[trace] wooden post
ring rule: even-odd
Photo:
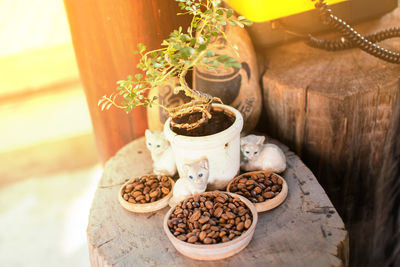
[[[180,10],[175,1],[155,0],[64,0],[76,56],[91,116],[98,149],[103,163],[121,147],[135,138],[142,136],[147,126],[146,113],[143,108],[137,108],[128,115],[122,110],[113,109],[102,112],[97,105],[99,99],[105,94],[109,94],[115,90],[117,80],[125,79],[130,74],[138,73],[136,66],[139,60],[139,56],[132,54],[137,48],[137,43],[142,42],[150,49],[159,48],[163,39],[167,38],[171,31],[181,25],[185,28],[189,21],[187,16],[175,16]]]
[[[373,252],[372,239],[375,232],[374,219],[379,213],[375,205],[375,200],[380,193],[377,184],[377,180],[385,159],[384,147],[388,140],[388,131],[400,123],[393,120],[392,114],[396,108],[396,99],[400,97],[399,82],[400,66],[381,61],[358,49],[336,52],[328,52],[308,47],[301,42],[297,42],[266,51],[266,60],[269,66],[263,77],[264,100],[267,122],[265,129],[270,135],[279,139],[288,145],[298,153],[315,174],[343,218],[350,233],[350,266],[367,266]],[[380,19],[356,26],[358,32],[367,34],[396,26],[400,18],[400,7]],[[383,46],[396,50],[400,50],[400,40],[396,38],[382,42]],[[324,38],[339,38],[331,35]]]

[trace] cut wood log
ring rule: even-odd
[[[136,138],[144,135],[147,125],[145,109],[141,107],[137,108],[128,115],[122,110],[113,109],[103,113],[97,104],[102,95],[108,95],[116,90],[116,81],[126,79],[128,75],[133,75],[140,72],[136,67],[140,57],[133,53],[137,48],[139,42],[144,43],[150,50],[160,48],[162,40],[168,37],[169,33],[179,25],[185,29],[189,22],[190,16],[179,16],[175,14],[181,11],[177,3],[173,1],[157,0],[150,1],[146,0],[124,1],[126,0],[106,1],[91,0],[87,1],[74,0],[64,1],[68,17],[76,56],[90,112],[100,157],[103,163],[124,145]]]
[[[350,234],[351,266],[366,266],[372,253],[371,238],[374,234],[374,200],[378,191],[376,185],[377,176],[380,172],[385,155],[383,149],[386,143],[388,129],[395,126],[390,123],[396,100],[400,96],[399,80],[400,66],[385,62],[371,56],[358,49],[336,52],[328,52],[311,48],[300,42],[297,42],[265,51],[265,57],[268,67],[263,77],[264,103],[267,121],[267,125],[264,129],[267,133],[285,143],[299,155],[316,175],[344,219]],[[400,18],[400,8],[379,19],[354,27],[361,33],[366,34],[396,26]],[[396,38],[383,42],[381,46],[400,51],[400,40]],[[330,35],[321,38],[336,37]]]
[[[348,266],[348,238],[343,222],[325,193],[311,172],[293,152],[289,151],[287,147],[277,143],[285,153],[287,158],[288,168],[282,175],[287,182],[289,191],[286,201],[273,210],[259,214],[258,223],[252,240],[248,246],[238,254],[224,260],[218,261],[202,262],[201,266],[213,266],[217,264],[225,266]],[[142,138],[136,140],[124,147],[106,163],[103,175],[97,189],[90,213],[87,231],[91,264],[97,266],[198,266],[199,262],[183,256],[177,252],[163,231],[162,222],[168,208],[149,214],[135,214],[127,211],[118,203],[118,193],[121,185],[128,179],[133,177],[151,173],[152,165],[150,154],[145,146],[145,142]]]

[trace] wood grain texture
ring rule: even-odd
[[[137,48],[137,43],[142,42],[150,49],[159,48],[162,40],[166,38],[173,29],[180,25],[188,25],[187,16],[175,16],[180,9],[175,1],[155,0],[118,0],[114,1],[108,0],[64,0],[69,22],[73,42],[81,77],[83,83],[92,120],[98,148],[103,163],[120,148],[135,138],[143,135],[147,125],[145,110],[141,108],[137,108],[128,115],[122,110],[112,109],[103,113],[97,105],[99,99],[104,95],[115,91],[117,80],[125,79],[130,74],[138,73],[136,66],[139,60],[139,56],[132,54]]]
[[[347,232],[344,228],[343,222],[325,193],[311,172],[293,152],[289,151],[287,147],[278,144],[284,150],[288,163],[288,168],[283,174],[289,188],[289,193],[285,202],[277,208],[271,211],[259,214],[258,223],[252,240],[246,248],[235,256],[219,261],[202,262],[202,266],[250,266],[347,266],[348,258],[348,245]],[[168,266],[198,266],[199,262],[185,257],[178,253],[174,248],[163,231],[162,222],[168,208],[163,209],[156,213],[148,214],[132,214],[121,207],[116,196],[117,192],[126,179],[151,172],[152,166],[150,154],[145,147],[144,139],[140,138],[125,146],[113,157],[107,162],[92,205],[87,232],[91,262],[92,266],[160,266],[168,263]]]
[[[268,67],[263,77],[264,101],[267,123],[263,128],[267,133],[289,145],[300,156],[316,175],[342,216],[350,232],[351,266],[367,266],[372,250],[371,237],[375,230],[373,225],[375,208],[374,200],[378,192],[376,185],[377,176],[382,168],[382,162],[385,157],[384,148],[390,123],[396,100],[400,94],[399,80],[400,66],[384,62],[356,49],[332,53],[311,48],[302,43],[297,42],[266,51],[265,56]],[[400,18],[400,8],[379,19],[354,27],[361,33],[370,33],[397,25]],[[400,51],[400,42],[398,38],[383,42],[382,46]],[[338,37],[331,35],[323,37]]]

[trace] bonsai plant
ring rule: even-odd
[[[241,16],[235,18],[233,10],[219,6],[221,0],[176,0],[184,13],[177,14],[189,14],[193,16],[191,23],[185,33],[181,27],[170,34],[169,38],[163,41],[159,49],[147,51],[145,44],[138,44],[138,50],[134,52],[142,56],[137,66],[143,72],[117,82],[117,91],[108,96],[103,96],[98,103],[102,109],[108,109],[112,106],[123,109],[127,112],[138,106],[150,106],[157,105],[166,110],[169,115],[164,127],[165,136],[170,141],[179,173],[181,173],[184,160],[194,160],[206,156],[210,163],[210,173],[209,182],[213,184],[213,180],[222,178],[223,182],[215,186],[220,189],[224,186],[238,173],[240,162],[240,132],[243,126],[243,119],[238,111],[228,106],[211,104],[215,102],[223,103],[220,99],[193,89],[188,86],[185,78],[187,73],[196,66],[203,66],[209,69],[216,69],[222,65],[228,68],[240,68],[241,66],[235,58],[225,55],[218,55],[213,52],[216,39],[224,38],[229,46],[224,31],[224,25],[228,25],[243,27],[252,23]],[[159,102],[156,97],[147,98],[147,94],[150,89],[172,81],[174,77],[179,79],[179,85],[174,88],[175,93],[183,91],[192,101],[176,107],[168,107]],[[222,113],[231,118],[231,122],[214,131],[197,134],[190,134],[209,123],[216,111]],[[210,135],[216,136],[220,143],[210,140]],[[216,123],[227,122],[225,118],[219,118]],[[233,161],[234,167],[229,171],[225,171]],[[216,154],[215,147],[221,146],[221,151]],[[202,137],[192,137],[198,134]],[[207,148],[207,142],[211,148]]]
[[[138,50],[134,52],[142,56],[137,66],[145,74],[137,73],[135,77],[129,76],[127,80],[118,81],[117,91],[108,96],[104,96],[100,99],[98,104],[103,109],[108,109],[112,106],[123,109],[127,112],[138,106],[147,106],[158,105],[167,111],[172,120],[171,124],[176,128],[194,129],[211,118],[210,109],[210,104],[214,101],[222,103],[220,99],[190,88],[185,79],[187,72],[192,70],[194,66],[204,66],[210,69],[216,69],[222,64],[226,67],[240,68],[241,66],[235,58],[224,55],[216,55],[212,50],[216,38],[225,37],[223,29],[224,25],[228,24],[241,27],[252,23],[241,16],[235,19],[233,10],[219,6],[221,0],[176,0],[184,12],[179,14],[189,14],[193,16],[191,23],[185,34],[182,27],[172,32],[169,38],[161,43],[162,48],[146,52],[146,45],[138,43]],[[178,77],[180,86],[175,87],[175,93],[182,91],[193,100],[188,103],[174,108],[167,107],[158,102],[156,97],[149,98],[145,95],[151,88],[159,86],[167,81],[172,77]],[[176,123],[174,119],[194,112],[200,112],[202,117],[192,123]],[[118,97],[124,98],[121,102],[117,102]]]

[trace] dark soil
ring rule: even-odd
[[[212,118],[198,127],[194,129],[189,130],[176,128],[177,127],[172,127],[172,130],[176,133],[180,135],[189,136],[197,136],[197,137],[215,134],[224,130],[230,127],[235,121],[235,117],[230,113],[226,112],[222,110],[216,110],[212,109],[211,112]],[[201,113],[197,112],[191,114],[182,116],[184,117],[174,119],[174,122],[181,123],[191,123],[195,122],[201,118]]]

